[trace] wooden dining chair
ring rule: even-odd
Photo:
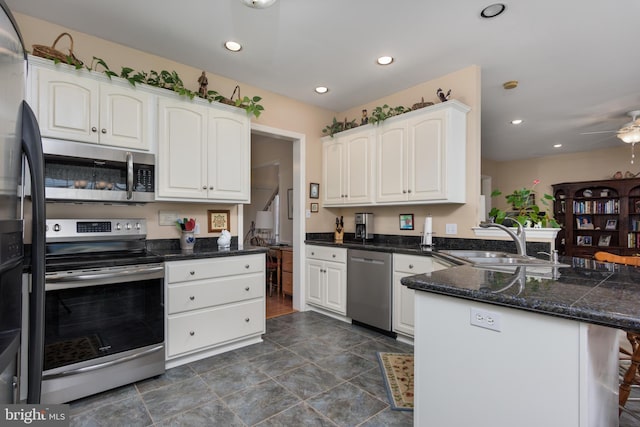
[[[282,252],[278,249],[269,249],[267,253],[266,271],[267,273],[266,281],[269,288],[269,296],[272,296],[274,286],[276,290],[276,295],[280,295],[281,278]]]
[[[626,337],[630,345],[628,350],[625,346],[620,346],[619,350],[621,355],[620,359],[624,364],[629,363],[629,365],[626,369],[619,386],[619,415],[621,414],[629,398],[632,387],[640,385],[640,334],[635,332],[626,331]],[[622,256],[603,251],[599,251],[594,254],[595,260],[620,264],[636,266],[640,266],[640,257],[634,256]]]

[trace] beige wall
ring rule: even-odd
[[[567,154],[562,154],[516,161],[498,162],[482,159],[482,174],[492,177],[492,188],[501,190],[504,195],[512,192],[513,190],[531,186],[535,179],[539,179],[541,183],[536,186],[536,192],[540,194],[544,193],[552,194],[551,186],[558,183],[593,180],[611,179],[616,171],[638,173],[638,164],[630,164],[631,156],[631,147],[621,142],[619,147],[609,149]],[[491,202],[503,209],[507,207],[503,196],[498,196]],[[545,206],[538,204],[541,208]]]
[[[436,101],[436,90],[441,86],[445,91],[452,88],[452,97],[470,106],[471,110],[468,116],[467,159],[465,167],[467,175],[467,205],[418,206],[371,208],[365,209],[375,213],[376,233],[400,234],[397,214],[402,213],[414,213],[416,224],[421,224],[425,215],[430,212],[434,218],[434,230],[437,236],[444,236],[444,223],[457,223],[459,235],[451,237],[472,237],[470,228],[477,223],[480,167],[480,68],[472,66],[456,72],[338,114],[214,74],[215,70],[207,70],[209,88],[230,96],[236,84],[241,85],[243,95],[251,96],[260,95],[263,99],[264,113],[255,123],[305,135],[306,141],[306,186],[303,190],[305,208],[309,210],[309,203],[315,200],[308,199],[308,189],[311,182],[321,183],[321,130],[336,117],[360,118],[362,108],[372,109],[383,104],[411,106],[423,97],[427,100]],[[16,18],[21,29],[27,46],[35,44],[50,44],[62,31],[69,31],[74,37],[74,53],[86,63],[94,56],[102,58],[113,71],[119,72],[123,65],[139,70],[176,70],[189,89],[196,90],[198,86],[197,80],[202,70],[117,44],[24,15],[16,14]],[[60,204],[48,206],[48,216],[134,216],[147,218],[150,223],[149,238],[164,238],[177,237],[177,231],[171,227],[157,226],[158,210],[178,211],[186,216],[193,216],[202,224],[206,224],[206,210],[214,208],[232,209],[232,215],[237,214],[234,206],[181,203],[153,203],[144,206],[128,207],[92,207]],[[306,232],[332,232],[336,215],[345,215],[346,231],[353,231],[352,213],[363,209],[325,209],[321,207],[320,212],[312,214],[306,221]],[[237,218],[231,221],[232,235],[237,235]],[[408,234],[419,235],[423,228],[419,226],[412,232],[402,232]]]

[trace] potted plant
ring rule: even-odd
[[[534,188],[540,181],[535,179],[531,188],[524,188],[516,190],[505,196],[507,203],[512,206],[513,211],[508,212],[495,207],[493,207],[489,213],[489,217],[496,223],[502,224],[506,217],[514,219],[521,224],[526,227],[560,228],[560,224],[546,212],[541,212],[540,207],[536,205]],[[542,204],[549,207],[549,201],[555,201],[554,197],[548,194],[544,194],[541,199]],[[496,197],[502,194],[497,188],[491,193],[491,197]]]

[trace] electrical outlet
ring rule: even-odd
[[[445,229],[445,234],[450,235],[456,235],[457,233],[457,224],[446,224]]]
[[[501,332],[501,314],[494,312],[475,308],[471,308],[470,313],[470,321],[471,325],[500,332]]]

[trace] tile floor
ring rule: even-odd
[[[375,352],[413,352],[413,347],[368,330],[329,318],[314,312],[298,312],[268,320],[264,342],[169,370],[164,375],[76,401],[71,403],[71,426],[284,426],[412,426],[412,412],[390,410]]]

